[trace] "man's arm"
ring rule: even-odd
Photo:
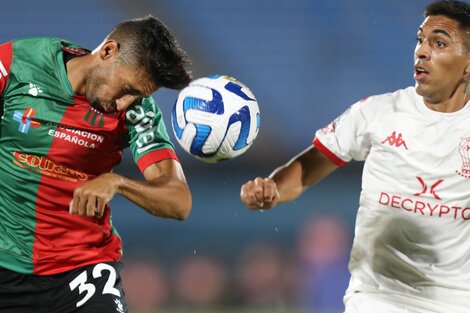
[[[75,189],[72,202],[70,204],[70,213],[84,215],[94,217],[100,217],[103,213],[105,205],[117,193],[141,207],[149,213],[161,217],[182,220],[187,218],[191,209],[192,201],[191,193],[186,181],[182,168],[179,162],[173,159],[167,159],[150,165],[143,172],[145,180],[137,180],[124,177],[114,173],[106,173],[84,183]]]
[[[284,165],[278,168],[267,178],[256,177],[256,179],[249,181],[242,186],[240,195],[242,203],[247,207],[253,210],[269,209],[281,202],[291,201],[297,198],[309,187],[322,179],[338,168],[333,162],[320,152],[313,146],[311,146],[299,154]]]

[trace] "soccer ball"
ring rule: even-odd
[[[205,162],[214,163],[233,158],[242,154],[252,145],[258,133],[260,125],[260,114],[258,104],[253,94],[244,84],[229,76],[215,75],[197,79],[193,81],[186,87],[180,91],[172,112],[172,126],[174,134],[182,148],[191,155]]]

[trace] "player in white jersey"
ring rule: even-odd
[[[433,2],[425,9],[425,19],[418,29],[415,53],[415,86],[389,93],[364,99],[356,103],[330,124],[317,131],[312,145],[284,165],[278,168],[267,178],[257,177],[241,187],[241,201],[252,210],[269,209],[282,202],[291,201],[300,196],[306,189],[351,160],[365,161],[363,170],[362,187],[350,263],[351,279],[345,298],[345,313],[470,312],[470,3],[450,0]]]

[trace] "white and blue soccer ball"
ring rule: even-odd
[[[209,163],[214,163],[233,158],[242,154],[252,145],[259,131],[260,125],[260,113],[258,104],[254,95],[244,84],[229,76],[215,75],[197,79],[193,81],[186,87],[180,91],[172,112],[172,128],[178,142],[184,150],[196,158]]]

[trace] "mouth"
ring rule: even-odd
[[[424,67],[420,65],[415,65],[414,70],[414,77],[416,81],[421,81],[425,79],[429,76],[430,72]]]

